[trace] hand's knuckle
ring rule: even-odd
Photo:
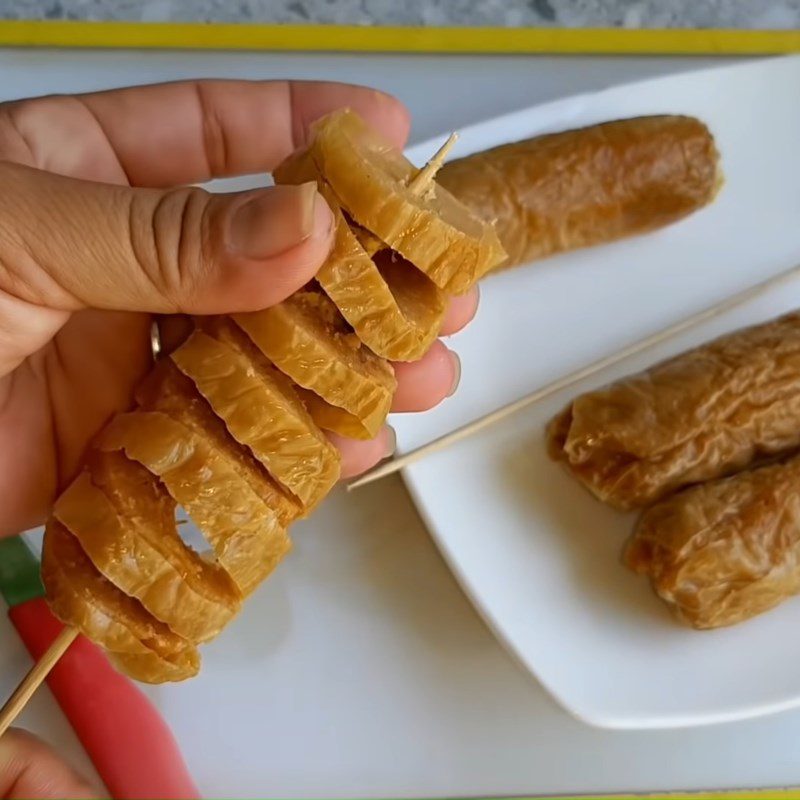
[[[162,193],[155,202],[148,198],[133,201],[130,226],[132,251],[144,274],[163,296],[166,308],[177,311],[190,309],[203,287],[210,270],[204,221],[208,200],[208,193],[196,188],[181,188]],[[144,211],[134,208],[139,203],[148,206]]]
[[[209,176],[221,176],[229,174],[230,154],[226,131],[226,126],[220,117],[218,105],[210,94],[215,90],[208,85],[201,82],[194,83],[198,107],[201,119],[201,130],[203,150],[207,164]]]

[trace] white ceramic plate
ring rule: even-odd
[[[619,565],[619,553],[634,519],[600,505],[545,456],[542,426],[571,396],[742,325],[758,322],[800,305],[800,281],[626,363],[569,392],[406,470],[406,482],[436,541],[477,608],[506,645],[568,711],[588,723],[608,728],[651,728],[696,725],[754,716],[800,705],[800,598],[732,629],[698,633],[676,624],[645,582]],[[428,415],[394,418],[402,451],[409,449],[800,261],[800,60],[791,57],[687,74],[576,97],[499,118],[462,131],[457,155],[542,132],[648,113],[688,113],[706,120],[719,141],[727,183],[716,204],[667,230],[632,240],[561,256],[487,280],[477,323],[452,343],[463,359],[463,381],[459,394]],[[442,140],[415,147],[410,156],[421,164]]]

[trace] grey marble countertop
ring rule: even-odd
[[[294,23],[417,25],[612,27],[638,28],[649,27],[788,29],[800,27],[800,0],[403,0],[223,0],[0,0],[0,19],[40,19]]]

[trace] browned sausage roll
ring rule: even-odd
[[[437,181],[482,218],[493,222],[508,257],[501,269],[558,253],[650,231],[676,221],[711,202],[721,184],[719,157],[710,130],[698,119],[682,116],[653,116],[620,120],[503,145],[445,164]]]
[[[727,335],[608,387],[579,396],[549,424],[548,444],[551,455],[560,461],[600,499],[620,509],[640,508],[683,486],[729,474],[752,464],[758,458],[786,453],[800,446],[800,311]]]
[[[735,624],[765,611],[800,591],[800,456],[786,462],[766,466],[690,488],[657,504],[643,514],[625,553],[625,561],[630,568],[649,577],[656,592],[683,622],[702,629]]]

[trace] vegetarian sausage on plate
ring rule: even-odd
[[[626,550],[625,561],[632,570],[649,577],[654,589],[681,621],[700,629],[714,628],[738,623],[770,609],[800,590],[800,456],[787,461],[745,471],[728,478],[709,482],[678,493],[645,511]]]
[[[437,181],[478,215],[493,223],[508,257],[501,269],[566,251],[607,242],[660,228],[684,217],[712,202],[722,182],[719,157],[711,131],[700,120],[685,116],[666,115],[624,119],[506,144],[444,164]]]
[[[547,437],[551,455],[560,462],[599,499],[623,511],[643,507],[684,486],[724,476],[751,466],[760,459],[787,455],[800,446],[800,312],[794,312],[769,322],[736,331],[611,385],[576,397],[550,424]]]

